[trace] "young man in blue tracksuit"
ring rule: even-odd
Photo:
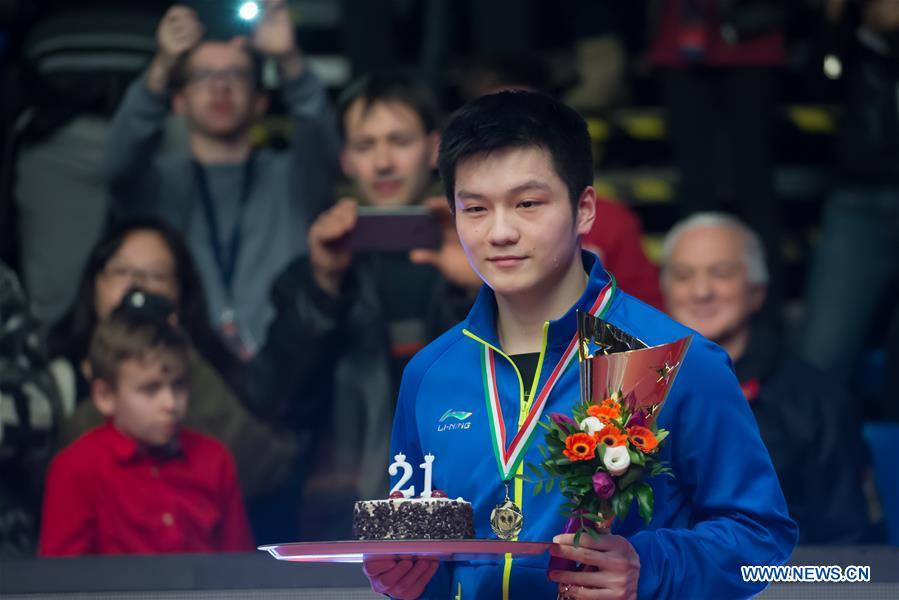
[[[528,92],[507,92],[483,97],[458,111],[443,134],[439,159],[440,174],[455,214],[457,230],[471,264],[486,283],[467,319],[419,352],[405,370],[393,429],[392,448],[416,468],[412,484],[422,489],[420,464],[425,454],[434,454],[433,487],[473,503],[476,538],[495,538],[490,522],[491,510],[508,496],[521,510],[524,522],[518,541],[555,541],[550,554],[586,565],[580,573],[550,569],[548,556],[509,557],[441,564],[426,560],[368,560],[364,566],[375,590],[399,598],[694,598],[738,598],[758,593],[764,584],[743,583],[739,566],[785,563],[797,540],[797,528],[789,516],[776,474],[724,351],[649,306],[620,291],[594,255],[580,251],[580,238],[593,225],[595,201],[590,141],[584,121],[573,110],[548,97]],[[651,346],[695,335],[658,422],[672,434],[660,453],[676,476],[651,478],[655,501],[653,519],[647,527],[634,510],[598,542],[584,535],[576,549],[559,510],[563,500],[558,491],[534,495],[532,485],[516,477],[525,463],[541,461],[542,430],[532,424],[552,412],[570,413],[579,396],[577,360],[566,363],[563,356],[576,333],[576,309],[591,311]]]

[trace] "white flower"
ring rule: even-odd
[[[597,417],[591,416],[586,418],[580,422],[580,429],[585,432],[589,435],[593,435],[597,432],[604,428],[604,425]]]
[[[630,458],[626,445],[621,446],[607,447],[605,450],[603,462],[611,475],[618,476],[626,472],[630,464]]]

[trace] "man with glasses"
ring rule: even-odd
[[[308,69],[297,44],[284,0],[268,0],[249,38],[237,37],[224,41],[204,39],[204,28],[193,9],[174,5],[161,20],[157,33],[158,50],[145,75],[133,83],[116,115],[108,146],[106,170],[114,218],[153,216],[166,220],[185,235],[205,286],[212,319],[238,355],[249,359],[261,343],[273,311],[267,296],[274,278],[292,258],[306,249],[305,232],[311,217],[330,202],[330,184],[338,169],[338,137],[323,85]],[[292,120],[292,143],[289,153],[254,148],[249,131],[256,119],[265,113],[269,103],[261,85],[261,63],[264,57],[274,61],[280,74],[283,101]],[[170,104],[175,112],[184,117],[189,134],[189,153],[160,153],[163,124]]]

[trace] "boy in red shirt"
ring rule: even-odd
[[[82,436],[56,456],[48,470],[39,553],[43,556],[67,556],[93,554],[247,551],[254,548],[231,454],[218,440],[178,427],[188,402],[186,381],[189,343],[183,332],[160,317],[134,308],[120,309],[97,327],[90,346],[91,397],[108,422]]]

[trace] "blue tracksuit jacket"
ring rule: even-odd
[[[627,519],[614,525],[612,532],[627,537],[640,556],[639,598],[741,598],[760,592],[764,584],[742,582],[740,565],[780,565],[788,559],[797,541],[797,527],[789,516],[779,483],[753,416],[734,375],[728,356],[721,348],[626,293],[616,291],[605,319],[651,346],[694,336],[658,422],[671,433],[660,454],[672,466],[675,476],[649,479],[655,496],[654,518],[646,527],[633,506]],[[496,305],[492,291],[485,286],[467,318],[418,353],[404,371],[392,436],[392,454],[402,452],[415,468],[412,483],[421,490],[423,454],[434,453],[433,487],[470,501],[474,509],[476,538],[495,538],[488,523],[491,509],[503,499],[504,489],[493,452],[481,368],[482,343],[471,336],[499,347],[495,326]],[[557,585],[547,580],[548,553],[542,556],[463,563],[444,563],[426,590],[426,598],[497,599],[556,598]],[[549,323],[539,377],[540,388],[576,331],[575,309],[588,310],[609,277],[595,255],[583,253],[583,261],[590,276],[584,295],[561,319]],[[519,480],[510,486],[510,495],[523,510],[524,524],[519,540],[548,541],[563,530],[565,520],[558,511],[563,499],[558,492],[533,494],[532,485]],[[518,429],[523,403],[520,377],[510,361],[497,355],[496,372],[508,443]],[[578,368],[572,363],[553,390],[541,418],[554,411],[569,414],[578,396]],[[544,429],[538,428],[524,462],[539,462]],[[441,421],[449,410],[456,414]]]

